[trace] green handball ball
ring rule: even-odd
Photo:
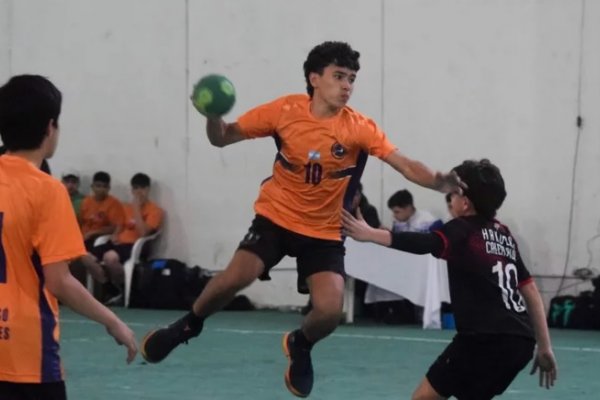
[[[194,107],[203,115],[209,117],[219,117],[229,112],[232,108],[235,102],[235,88],[229,79],[221,75],[215,74],[211,74],[202,78],[195,84],[191,97]]]

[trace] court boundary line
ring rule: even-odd
[[[407,336],[385,335],[351,334],[338,332],[329,336],[334,337],[352,339],[377,340],[382,341],[418,342],[427,343],[441,343],[446,344],[452,341],[448,339],[427,338]],[[241,329],[225,328],[209,328],[205,331],[246,335],[282,335],[287,331],[267,330]],[[600,353],[600,348],[594,347],[562,346],[553,346],[554,351],[564,351],[588,353]],[[93,321],[82,319],[83,320],[71,319],[61,319],[61,323],[86,324],[92,325],[97,323]],[[136,327],[153,327],[157,324],[150,323],[126,322],[129,326]]]

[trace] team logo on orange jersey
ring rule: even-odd
[[[332,145],[331,150],[332,156],[337,159],[341,159],[347,154],[347,150],[338,142],[336,142]]]

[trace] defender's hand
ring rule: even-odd
[[[532,376],[539,368],[539,385],[543,387],[544,386],[548,389],[555,384],[553,383],[557,378],[557,364],[553,353],[551,349],[544,350],[539,348],[534,359],[533,367],[530,373]]]

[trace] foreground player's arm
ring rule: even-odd
[[[434,171],[419,161],[411,159],[396,150],[391,153],[383,160],[400,173],[406,178],[412,182],[425,187],[445,193],[460,190],[462,185],[460,180],[454,172],[448,173],[443,173],[438,171]]]
[[[105,326],[109,334],[114,337],[117,343],[125,345],[128,353],[127,362],[130,363],[135,357],[137,353],[137,345],[135,335],[127,325],[123,322],[109,309],[100,303],[71,275],[67,263],[63,261],[45,265],[43,269],[46,288],[64,304],[68,306],[74,311],[91,319]]]
[[[208,118],[206,127],[208,139],[213,146],[219,147],[223,147],[247,139],[242,134],[239,125],[236,123],[227,123],[221,118]]]
[[[368,241],[399,250],[417,254],[440,253],[443,248],[443,242],[439,235],[432,233],[405,232],[393,233],[387,230],[374,228],[370,227],[362,217],[359,210],[357,219],[348,211],[342,210],[342,222],[344,234],[362,242]]]
[[[534,374],[539,367],[539,384],[549,389],[557,378],[557,364],[552,349],[550,337],[546,321],[543,303],[541,296],[534,281],[532,280],[519,288],[519,290],[525,301],[528,313],[534,329],[537,343],[537,350],[532,369],[530,374]]]

